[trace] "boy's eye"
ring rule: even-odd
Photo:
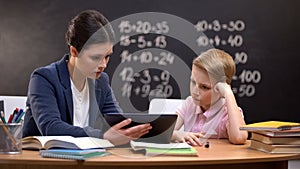
[[[190,81],[194,86],[196,83],[194,80],[190,80]]]
[[[206,85],[199,85],[199,89],[200,88],[204,90],[210,90],[212,88]]]

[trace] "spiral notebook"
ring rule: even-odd
[[[103,149],[89,149],[85,150],[61,149],[50,149],[48,150],[40,150],[40,155],[45,158],[58,158],[65,159],[80,160],[84,160],[88,158],[106,156],[111,154],[105,151],[107,150]]]

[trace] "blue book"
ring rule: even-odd
[[[103,149],[88,149],[84,150],[66,149],[50,149],[48,150],[40,150],[40,154],[42,157],[49,158],[58,158],[67,159],[80,160],[84,160],[88,158],[104,156],[111,154],[105,151],[107,150]]]

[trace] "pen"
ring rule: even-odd
[[[15,119],[14,117],[12,122],[15,123],[17,122],[17,118],[18,120],[19,118],[24,111],[22,110],[24,109],[20,109],[18,113],[17,112]]]
[[[13,118],[13,114],[10,114],[9,118],[7,122],[7,123],[11,123],[11,122]]]
[[[204,147],[207,148],[209,148],[209,141],[207,141]]]
[[[17,107],[10,116],[8,122],[8,123],[12,123],[12,121],[14,117],[17,113],[19,109]]]
[[[1,114],[0,114],[2,122],[5,124],[6,124],[6,121],[4,116],[4,112],[2,111],[1,110]]]
[[[22,110],[20,109],[15,109],[18,111],[14,112],[15,114],[13,116],[12,122],[13,124],[16,120],[20,111]]]
[[[16,120],[16,123],[19,123],[22,119],[22,118],[24,115],[26,111],[27,110],[21,112],[21,113]]]

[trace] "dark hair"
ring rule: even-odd
[[[114,42],[114,33],[112,28],[109,22],[100,12],[93,10],[87,10],[80,13],[72,19],[69,23],[68,29],[65,36],[67,44],[76,48],[78,52],[80,52],[85,44],[93,44],[109,42]]]

